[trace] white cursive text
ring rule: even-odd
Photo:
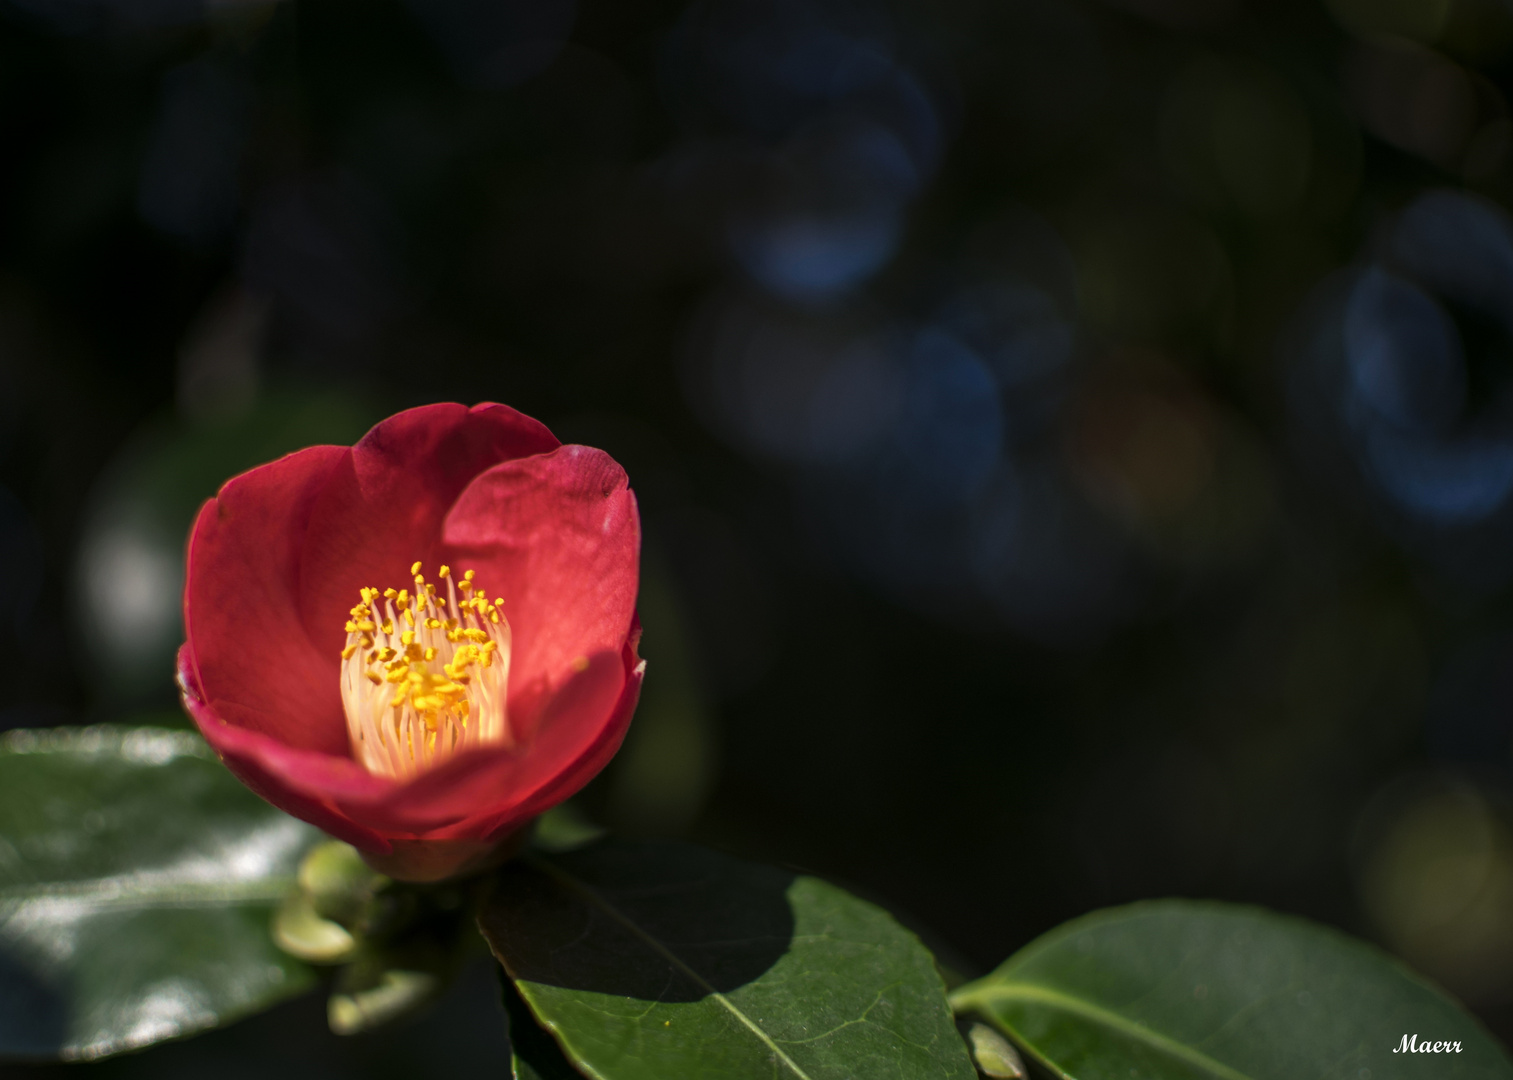
[[[1426,1052],[1439,1053],[1462,1052],[1460,1042],[1438,1041],[1425,1041],[1420,1043],[1416,1034],[1411,1037],[1405,1034],[1398,1047],[1394,1049],[1392,1053]]]

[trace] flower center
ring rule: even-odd
[[[505,710],[511,651],[511,630],[498,605],[475,586],[471,569],[455,582],[447,565],[440,566],[439,575],[446,583],[446,598],[438,598],[436,586],[425,581],[418,561],[411,567],[415,590],[365,588],[346,625],[347,641],[342,653],[341,691],[354,756],[373,774],[407,779],[434,766],[465,748],[514,743]]]

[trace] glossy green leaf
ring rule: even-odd
[[[1406,967],[1369,945],[1313,923],[1252,908],[1208,903],[1160,901],[1097,912],[1064,925],[1031,943],[993,973],[954,992],[952,1004],[991,1021],[1057,1076],[1081,1080],[1490,1080],[1513,1077],[1507,1054],[1472,1017]],[[1419,1044],[1453,1044],[1450,1052],[1402,1052],[1404,1037]]]
[[[953,1021],[930,953],[886,913],[825,882],[682,845],[606,841],[568,854],[530,856],[504,869],[479,924],[536,1019],[553,1033],[572,1064],[600,1080],[667,1080],[674,1077],[743,1080],[749,1077],[892,1080],[970,1080],[975,1075]]]
[[[215,1026],[299,992],[313,983],[311,970],[276,948],[270,936],[270,919],[279,902],[294,886],[298,859],[322,834],[266,805],[237,781],[194,733],[151,728],[95,727],[7,733],[0,737],[0,1056],[94,1058]]]

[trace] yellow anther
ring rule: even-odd
[[[505,703],[510,631],[496,604],[474,583],[474,570],[454,572],[450,565],[440,565],[437,576],[445,588],[426,582],[419,560],[411,566],[415,590],[361,586],[361,603],[353,608],[346,626],[350,638],[343,649],[343,696],[355,757],[377,774],[406,779],[465,747],[491,743],[512,744]]]

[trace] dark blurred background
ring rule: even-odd
[[[1513,227],[1513,1],[1469,0],[0,0],[0,650],[7,672],[0,727],[177,719],[171,675],[184,535],[195,507],[232,473],[305,444],[354,441],[376,418],[420,402],[502,400],[627,466],[644,512],[645,697],[624,752],[577,804],[624,834],[677,836],[824,874],[892,908],[966,975],[986,970],[1043,930],[1093,907],[1164,895],[1228,898],[1311,916],[1378,941],[1451,989],[1506,1040],[1513,1036]],[[424,1062],[323,1034],[317,998],[218,1035],[93,1069],[127,1075],[264,1075],[270,1061],[298,1076],[497,1073],[497,1036],[468,1026],[470,1004],[447,1006],[411,1034],[450,1051]]]

